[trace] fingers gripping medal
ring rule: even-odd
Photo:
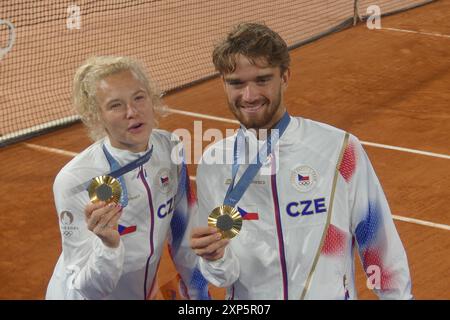
[[[107,203],[119,203],[122,192],[122,189],[119,181],[113,177],[106,175],[102,175],[104,176],[99,176],[92,179],[90,184],[88,188],[89,197],[91,202],[94,203],[98,202],[103,201]]]
[[[208,218],[208,224],[209,226],[218,228],[220,233],[222,234],[222,238],[230,239],[238,235],[241,229],[242,225],[242,218],[239,212],[235,208],[225,205],[221,205],[223,206],[216,207],[211,213]]]

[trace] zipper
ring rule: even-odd
[[[279,252],[281,268],[282,273],[283,285],[283,299],[288,301],[288,290],[287,271],[285,253],[284,245],[282,228],[281,223],[281,218],[279,206],[279,202],[277,189],[276,178],[276,174],[271,174],[271,181],[272,193],[275,211],[275,217],[277,229],[277,233],[279,246]]]
[[[146,190],[149,205],[150,211],[150,240],[149,238],[150,244],[150,253],[146,263],[145,277],[144,282],[144,300],[145,300],[148,294],[147,290],[147,286],[148,270],[150,260],[154,253],[154,244],[153,240],[154,226],[154,211],[151,190],[145,177],[144,176],[144,170],[142,166],[140,166],[139,174],[138,175],[140,178]],[[153,286],[154,279],[153,278],[152,285],[149,287],[152,288]]]

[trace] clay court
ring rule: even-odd
[[[382,18],[382,29],[369,30],[363,22],[292,50],[291,78],[286,98],[286,104],[291,115],[304,117],[329,124],[350,132],[362,141],[380,180],[390,204],[396,226],[406,250],[410,266],[414,296],[418,299],[450,299],[450,210],[448,204],[450,196],[450,1],[443,0]],[[52,185],[57,172],[76,154],[91,144],[82,124],[76,123],[60,129],[0,148],[0,224],[2,228],[0,247],[0,299],[43,299],[47,285],[61,251],[61,238],[53,200]],[[160,120],[160,128],[170,131],[185,128],[193,132],[194,121],[202,121],[203,131],[209,128],[238,128],[228,109],[220,78],[213,78],[195,85],[169,93],[163,99],[172,112]],[[160,263],[159,284],[161,289],[177,275],[167,252]],[[358,296],[362,299],[373,299],[377,297],[365,286],[365,277],[358,262]],[[224,298],[224,290],[211,287],[213,298]],[[188,169],[194,186],[196,167],[193,163]],[[161,62],[162,69],[171,62]],[[205,148],[211,141],[202,141]],[[60,103],[69,103],[65,97]],[[158,298],[166,296],[163,291]],[[0,98],[6,99],[2,91]]]

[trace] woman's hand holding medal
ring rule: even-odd
[[[122,213],[122,208],[120,204],[112,203],[107,204],[103,202],[90,203],[85,208],[85,216],[88,229],[98,236],[106,246],[113,248],[118,247],[120,242],[120,235],[118,229],[118,222]]]

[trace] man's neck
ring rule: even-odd
[[[277,113],[273,119],[265,126],[261,128],[255,129],[254,128],[254,132],[258,140],[260,140],[264,141],[272,134],[272,130],[276,127],[281,120],[286,111],[285,107],[281,108],[281,112],[277,112]]]

